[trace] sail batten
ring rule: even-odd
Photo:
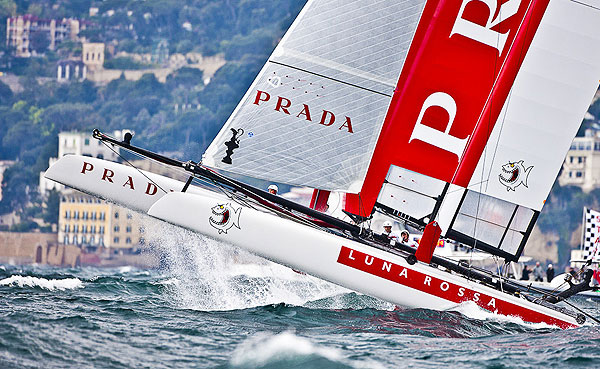
[[[321,66],[339,70],[351,75],[367,80],[369,80],[393,88],[393,83],[390,81],[383,80],[377,76],[366,73],[356,70],[352,70],[345,66],[338,66],[326,61],[320,62],[312,60],[317,64]],[[382,95],[387,97],[391,97],[391,93],[374,90],[358,85],[321,74],[316,73],[291,65],[271,60],[267,62],[278,65],[316,76],[324,78],[332,81],[341,83],[364,90]]]

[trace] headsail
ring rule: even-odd
[[[331,1],[310,0],[275,50],[262,70],[230,118],[204,155],[202,164],[236,173],[283,183],[308,186],[321,189],[356,193],[360,189],[401,69],[426,0],[405,0],[401,1],[363,0]]]
[[[347,211],[366,217],[374,206],[392,208],[397,214],[424,224],[434,212],[446,235],[511,260],[519,257],[529,233],[559,171],[564,157],[597,88],[600,74],[600,37],[596,31],[600,20],[600,10],[590,1],[509,0],[503,2],[465,0],[461,2],[431,1],[427,3],[402,73],[364,184],[359,195],[347,195]],[[415,211],[399,203],[420,203],[427,205]]]

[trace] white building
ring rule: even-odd
[[[584,191],[588,192],[600,185],[600,132],[587,130],[584,137],[575,137],[565,159],[559,179],[560,186],[573,185],[581,187]]]
[[[19,16],[7,18],[6,35],[6,45],[13,48],[17,57],[30,57],[32,53],[30,42],[32,36],[37,33],[46,35],[49,43],[48,49],[54,50],[57,44],[66,39],[77,41],[80,28],[85,29],[85,25],[81,25],[77,19],[42,19],[30,14]]]
[[[105,58],[105,43],[99,43],[83,42],[82,45],[82,53],[81,60],[88,69],[95,70],[102,69]]]
[[[78,132],[61,132],[59,135],[59,141],[58,158],[49,158],[49,167],[53,164],[60,158],[66,155],[72,154],[99,158],[117,162],[119,155],[115,152],[119,152],[119,148],[112,148],[114,151],[102,142],[93,138],[90,133]],[[44,177],[45,172],[40,172],[39,187],[39,191],[42,196],[46,195],[48,191],[55,189],[59,191],[63,190],[64,186],[53,181],[49,180]],[[121,131],[114,131],[114,137],[120,140],[127,130]]]

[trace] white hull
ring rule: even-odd
[[[74,156],[68,156],[61,159],[47,171],[46,177],[88,193],[113,201],[132,209],[145,212],[152,216],[228,243],[234,244],[266,258],[354,290],[406,307],[442,310],[450,309],[463,302],[472,301],[484,309],[504,315],[519,317],[528,322],[543,322],[563,328],[578,326],[576,320],[571,316],[496,290],[465,278],[419,262],[411,266],[401,256],[264,212],[245,207],[224,196],[209,191],[191,187],[187,193],[175,192],[166,194],[159,190],[150,196],[148,179],[134,168],[93,158]],[[184,183],[158,175],[144,173],[167,191],[180,191]],[[103,179],[106,170],[114,172],[113,183]],[[85,163],[91,164],[94,168],[84,172]],[[128,180],[136,185],[130,186]]]

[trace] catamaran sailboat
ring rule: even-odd
[[[371,0],[309,0],[200,161],[181,162],[131,145],[131,134],[122,142],[96,130],[94,137],[109,145],[116,145],[167,165],[186,170],[190,176],[186,183],[124,165],[89,157],[65,156],[46,171],[46,177],[165,221],[241,247],[266,258],[357,291],[407,307],[445,310],[469,300],[487,311],[565,328],[584,324],[584,313],[556,303],[585,288],[585,282],[558,296],[533,296],[501,276],[433,254],[439,237],[455,240],[494,255],[503,263],[518,260],[572,140],[597,89],[600,72],[600,3],[596,0],[461,0]],[[391,243],[368,228],[374,211],[425,231],[418,248]],[[231,178],[229,173],[315,189],[308,208]],[[344,194],[344,218],[326,213],[330,193]],[[211,183],[212,190],[196,185],[198,181]]]

